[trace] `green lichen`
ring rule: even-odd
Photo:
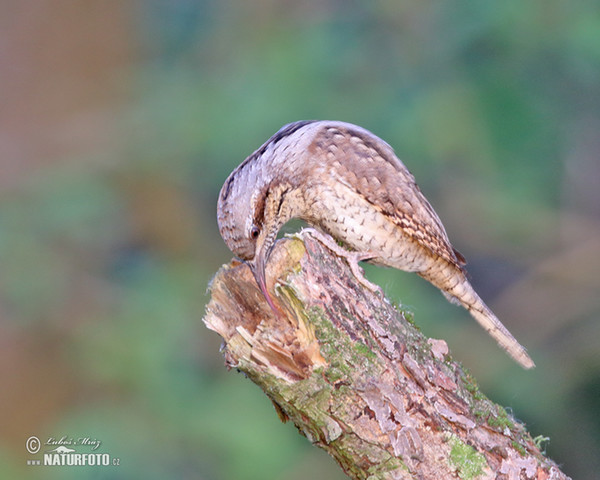
[[[526,456],[527,454],[525,447],[524,447],[516,441],[514,440],[512,440],[511,444],[513,448],[517,451],[518,451],[521,456]]]
[[[324,353],[334,359],[340,356],[343,352],[354,351],[360,355],[367,355],[374,358],[375,354],[362,342],[355,342],[345,335],[343,331],[337,329],[325,315],[321,309],[317,307],[313,307],[309,313],[309,321],[315,326],[315,333]]]
[[[414,317],[414,313],[411,311],[404,309],[401,307],[396,307],[401,313],[405,320],[419,331],[420,331],[419,327],[415,322]]]
[[[482,475],[487,464],[485,457],[470,446],[461,441],[458,437],[452,436],[450,439],[451,450],[450,455],[450,462],[456,469],[458,475],[461,479],[466,480],[475,479]]]
[[[510,418],[507,413],[505,409],[498,407],[498,411],[497,411],[496,415],[491,414],[487,421],[488,425],[492,427],[496,427],[502,429],[507,428],[511,430],[515,428],[514,422]]]
[[[394,478],[393,472],[398,470],[402,470],[406,472],[410,472],[410,470],[406,464],[399,458],[390,456],[388,460],[380,462],[380,463],[371,467],[367,470],[368,480],[384,480],[390,478],[390,473]]]
[[[401,315],[404,319],[408,323],[413,327],[414,327],[416,331],[421,332],[420,328],[416,322],[415,324],[414,316],[414,312],[410,310],[405,307],[398,301],[392,299],[388,299],[391,303],[393,309]]]
[[[327,318],[324,318],[323,312],[318,308],[314,307],[308,313],[308,320],[314,327],[315,335],[320,345],[321,353],[328,363],[328,367],[325,372],[325,376],[331,384],[345,378],[351,377],[353,367],[349,366],[344,358],[344,352],[356,352],[353,358],[360,364],[364,364],[364,356],[370,358],[375,355],[364,344],[357,342],[353,342],[349,337],[342,335],[340,331],[336,329]]]
[[[547,443],[550,441],[550,437],[547,437],[543,435],[539,435],[535,437],[534,436],[533,440],[538,449],[544,454],[545,454],[545,447],[544,449],[542,444]]]
[[[375,359],[376,357],[375,353],[371,350],[368,346],[361,342],[356,342],[354,345],[354,350],[359,356],[358,360],[360,360],[360,358],[367,357],[371,359]]]
[[[346,377],[346,372],[341,371],[339,368],[328,368],[324,373],[325,376],[328,382],[332,384],[336,383]]]
[[[485,400],[486,398],[484,394],[480,390],[477,383],[473,377],[469,372],[465,370],[463,378],[465,387],[467,391],[471,394],[471,397],[475,400]]]
[[[489,413],[488,411],[476,409],[472,412],[476,419],[479,421],[483,420]]]

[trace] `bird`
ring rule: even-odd
[[[341,121],[305,120],[285,125],[239,165],[224,182],[218,198],[217,217],[220,234],[231,251],[249,266],[269,305],[276,310],[266,286],[265,267],[279,231],[285,223],[294,218],[299,218],[318,230],[325,237],[341,243],[348,252],[355,252],[353,259],[415,273],[437,287],[448,300],[465,308],[511,357],[525,369],[536,366],[527,352],[478,295],[468,280],[465,258],[452,246],[442,222],[418,186],[414,177],[386,142],[362,127]]]

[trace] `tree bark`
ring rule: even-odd
[[[480,392],[474,379],[458,364],[451,359],[445,341],[425,338],[413,324],[409,315],[362,286],[351,273],[346,263],[309,235],[301,234],[277,243],[270,257],[267,274],[269,289],[282,311],[272,312],[259,290],[248,266],[235,260],[219,269],[210,286],[211,296],[204,319],[206,326],[223,337],[226,366],[240,370],[259,386],[272,401],[282,421],[292,420],[303,436],[333,456],[348,476],[354,479],[478,479],[568,479],[552,461],[546,458],[523,426]]]

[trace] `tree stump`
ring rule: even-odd
[[[207,327],[221,335],[226,366],[243,371],[271,399],[282,421],[291,420],[312,443],[331,454],[348,476],[354,479],[537,479],[568,479],[552,461],[546,458],[523,426],[479,391],[476,381],[457,363],[453,361],[443,340],[427,339],[412,322],[409,315],[362,286],[352,274],[346,263],[309,235],[302,234],[277,241],[267,268],[268,288],[282,312],[276,313],[270,309],[247,266],[235,260],[219,269],[210,286],[211,297],[204,320]]]

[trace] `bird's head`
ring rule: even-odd
[[[306,127],[314,123],[313,121],[299,121],[283,127],[235,169],[225,182],[219,195],[217,218],[221,235],[227,245],[233,253],[249,265],[259,286],[270,306],[277,311],[266,287],[265,267],[280,228],[289,220],[302,214],[302,203],[299,199],[297,186],[303,174],[302,169],[303,162],[300,158],[305,148],[299,144],[310,139],[305,135]]]
[[[279,179],[270,178],[259,166],[249,163],[241,165],[232,173],[223,186],[219,196],[217,217],[220,233],[230,250],[250,267],[259,286],[271,308],[276,312],[276,308],[266,286],[265,267],[280,228],[293,216],[293,210],[290,206],[289,195],[292,190],[288,183]]]

